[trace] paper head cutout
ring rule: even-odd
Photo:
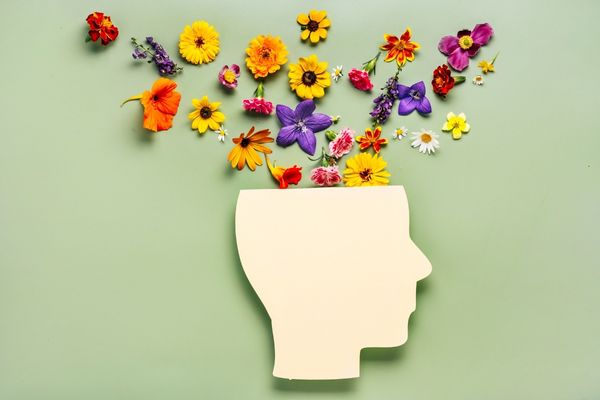
[[[283,190],[242,190],[239,195],[236,212],[236,239],[241,263],[246,275],[271,318],[275,351],[274,376],[292,379],[341,379],[359,377],[360,349],[368,347],[397,347],[407,340],[408,320],[416,305],[416,283],[431,273],[431,263],[410,239],[408,203],[403,186],[381,186],[356,188],[326,188]]]

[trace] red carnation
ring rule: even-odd
[[[455,85],[455,84],[463,82],[465,78],[461,76],[453,77],[451,76],[451,72],[447,65],[443,64],[444,65],[439,66],[434,70],[433,75],[432,85],[434,93],[435,93],[443,97],[445,97],[449,92]]]
[[[100,12],[95,12],[87,16],[86,20],[89,26],[89,39],[95,42],[100,38],[101,40],[101,44],[105,46],[116,39],[119,33],[118,29],[112,22],[110,16],[105,16],[105,14]]]
[[[362,91],[368,91],[372,89],[373,85],[369,78],[368,72],[364,70],[357,70],[356,68],[352,68],[348,74],[350,81],[355,88]]]

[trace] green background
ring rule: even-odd
[[[600,348],[598,232],[600,192],[597,78],[600,2],[450,1],[207,1],[178,0],[165,2],[129,1],[3,1],[0,21],[2,94],[0,105],[0,399],[8,399],[450,399],[599,399],[598,368]],[[419,284],[416,313],[411,318],[408,343],[400,348],[363,350],[360,380],[320,382],[278,380],[271,376],[273,353],[269,319],[242,273],[236,251],[233,227],[234,208],[239,189],[275,187],[266,169],[232,171],[224,161],[232,144],[220,144],[212,131],[200,137],[186,118],[193,97],[222,101],[230,137],[254,125],[278,131],[277,119],[245,116],[240,103],[256,88],[245,67],[237,90],[231,95],[220,88],[215,77],[222,64],[243,63],[243,51],[250,38],[261,33],[279,34],[289,47],[291,61],[314,52],[332,66],[357,67],[375,54],[385,32],[400,34],[408,25],[423,48],[400,76],[403,83],[431,80],[431,71],[446,60],[435,48],[441,36],[488,21],[497,34],[466,70],[467,82],[456,88],[445,102],[432,96],[432,116],[393,117],[384,127],[388,138],[395,127],[429,128],[439,132],[448,111],[465,112],[473,130],[458,142],[443,133],[440,152],[428,157],[411,148],[407,140],[391,143],[383,150],[394,184],[405,185],[411,205],[411,235],[433,264],[433,274]],[[171,131],[154,134],[141,129],[142,108],[133,102],[119,109],[120,101],[150,87],[158,76],[153,66],[131,60],[130,36],[154,35],[185,69],[177,79],[183,100]],[[222,50],[215,63],[203,66],[187,65],[177,54],[178,34],[195,19],[206,19],[221,32]],[[318,111],[343,116],[340,125],[362,130],[369,122],[370,95],[354,90],[344,77],[318,104]],[[300,41],[295,16],[312,8],[327,9],[332,22],[328,40],[314,48]],[[118,40],[106,48],[84,42],[87,13],[104,10],[121,30]],[[315,221],[315,234],[298,243],[299,251],[337,234],[335,218],[384,219],[387,211],[374,205],[349,216],[337,216],[331,203],[332,221]],[[287,69],[266,82],[266,97],[276,103],[297,104],[287,85]],[[305,170],[304,187],[312,164],[296,146],[285,150],[276,147],[273,157],[281,164],[299,163]],[[478,71],[475,62],[491,58],[498,50],[497,73],[486,76],[485,86],[477,87],[469,81]],[[394,72],[394,65],[379,63],[376,89]],[[369,238],[371,246],[394,246],[394,237]],[[266,253],[270,248],[268,232],[261,232]]]

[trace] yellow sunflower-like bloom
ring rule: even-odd
[[[278,37],[259,35],[251,40],[246,50],[247,58],[245,59],[247,68],[251,71],[255,79],[262,78],[279,70],[281,66],[287,63],[287,58],[288,52],[286,47],[282,40]]]
[[[290,64],[290,70],[288,75],[290,88],[302,99],[306,99],[319,98],[325,95],[324,89],[331,85],[330,75],[327,71],[328,67],[328,63],[319,61],[316,55],[314,54],[306,58],[300,58],[297,64]]]
[[[193,99],[192,104],[196,109],[187,116],[192,122],[192,129],[196,130],[200,133],[205,133],[209,127],[212,131],[218,131],[225,119],[225,115],[217,109],[220,106],[221,102],[210,102],[207,96],[205,96],[201,99]]]
[[[374,156],[369,153],[364,152],[358,154],[347,161],[343,179],[345,186],[370,186],[387,185],[389,182],[390,173],[385,169],[388,163],[381,158],[377,154]]]
[[[297,21],[301,26],[302,30],[301,35],[301,40],[306,40],[310,38],[310,42],[314,44],[327,37],[327,28],[331,27],[331,23],[327,16],[326,11],[311,10],[308,15],[304,14],[299,14],[297,17]]]
[[[180,35],[179,50],[182,57],[192,64],[200,64],[213,62],[220,50],[219,34],[213,26],[204,21],[195,21],[191,26],[186,25],[183,31]]]

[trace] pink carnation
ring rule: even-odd
[[[364,70],[358,70],[354,68],[348,73],[349,80],[355,88],[362,91],[369,91],[373,88],[373,84],[370,80],[368,72]]]
[[[351,151],[354,143],[354,131],[349,128],[343,128],[340,132],[329,144],[329,149],[330,155],[336,158],[340,158]]]
[[[342,178],[340,174],[337,166],[331,166],[325,167],[321,166],[316,168],[311,171],[311,179],[316,185],[321,186],[332,186],[337,184],[341,182]]]
[[[243,99],[243,106],[246,111],[250,111],[255,112],[261,114],[268,115],[273,112],[273,105],[271,102],[267,101],[260,97],[249,99]]]

